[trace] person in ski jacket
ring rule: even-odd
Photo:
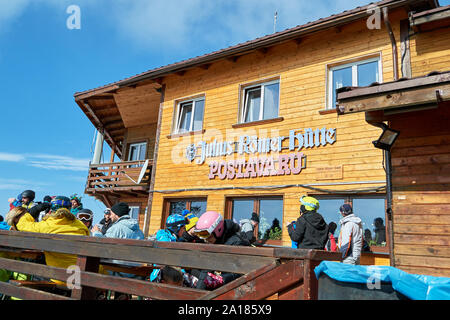
[[[76,215],[83,209],[83,205],[81,202],[81,197],[80,197],[76,194],[75,194],[70,197],[71,204],[71,208],[70,210],[72,214]]]
[[[252,211],[252,215],[250,219],[243,219],[239,221],[239,223],[241,230],[242,235],[244,235],[250,243],[251,244],[253,244],[256,240],[256,238],[254,234],[254,231],[256,227],[259,223],[259,217],[257,213]]]
[[[334,222],[330,222],[329,225],[329,233],[328,240],[325,247],[325,250],[333,252],[335,252],[337,251],[337,247],[336,238],[334,237],[334,233],[337,227],[336,223]]]
[[[144,239],[144,235],[139,227],[139,223],[136,219],[132,219],[129,214],[129,205],[123,202],[120,202],[111,207],[110,218],[113,224],[109,227],[105,234],[103,235],[100,229],[97,225],[92,228],[92,235],[98,237],[114,238],[118,238],[135,239],[140,240]]]
[[[238,246],[250,246],[250,243],[245,236],[240,233],[240,228],[239,224],[229,219],[224,219],[217,211],[207,211],[201,215],[195,226],[195,234],[200,238],[204,239],[207,243],[214,244],[218,244]],[[193,270],[192,274],[198,278],[196,289],[213,289],[229,282],[241,276],[240,274],[224,272],[219,276],[210,270],[203,270],[195,272],[199,270]]]
[[[352,205],[348,204],[345,204],[340,207],[340,213],[342,217],[339,222],[341,226],[338,242],[339,250],[342,254],[343,263],[358,265],[360,262],[361,251],[363,243],[363,235],[362,220],[353,213]]]
[[[300,216],[295,223],[291,223],[287,225],[288,232],[291,240],[298,243],[298,248],[305,249],[313,249],[324,250],[324,248],[328,239],[328,226],[322,216],[317,211],[319,208],[319,201],[313,197],[303,196],[300,199],[301,204],[300,211]]]

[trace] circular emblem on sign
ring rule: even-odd
[[[187,146],[186,151],[186,156],[188,160],[192,162],[194,159],[195,158],[197,149],[195,145],[194,144],[190,144],[192,145]]]

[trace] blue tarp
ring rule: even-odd
[[[363,283],[367,284],[371,288],[375,287],[376,281],[391,283],[393,289],[413,300],[450,300],[450,278],[444,277],[438,277],[423,275],[410,274],[396,268],[388,266],[367,266],[353,265],[330,261],[322,261],[314,270],[318,280],[322,272],[334,280],[342,282]]]

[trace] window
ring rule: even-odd
[[[146,149],[147,143],[145,142],[141,143],[138,143],[130,144],[129,149],[128,161],[134,161],[145,160],[146,158]]]
[[[372,251],[376,252],[381,247],[387,247],[388,235],[385,216],[385,196],[332,196],[328,197],[314,196],[319,200],[320,206],[318,211],[324,218],[327,224],[334,222],[338,225],[334,235],[337,239],[340,231],[340,226],[339,221],[342,217],[339,212],[340,206],[345,203],[350,203],[356,216],[362,219],[365,241],[372,247]]]
[[[139,206],[130,206],[130,209],[129,214],[132,219],[134,219],[139,220],[139,216],[140,208]]]
[[[161,224],[161,228],[164,228],[165,221],[169,215],[174,214],[182,214],[182,211],[186,209],[192,213],[199,217],[202,213],[206,212],[207,206],[207,198],[192,198],[190,199],[165,199],[164,206],[163,218]]]
[[[174,133],[176,134],[202,130],[203,124],[204,105],[205,101],[204,97],[195,99],[179,102],[177,106],[177,113],[175,128]]]
[[[328,108],[336,108],[336,89],[348,86],[367,86],[375,82],[382,82],[381,75],[381,61],[379,57],[369,59],[346,64],[333,67],[329,69],[329,82],[328,86],[329,90],[328,95]]]
[[[281,245],[283,220],[283,201],[282,197],[253,197],[251,198],[235,198],[227,199],[226,218],[235,220],[237,222],[243,219],[250,219],[253,211],[258,214],[260,221],[255,231],[256,240],[264,240],[272,244],[277,244]]]
[[[248,86],[243,89],[243,103],[241,109],[240,122],[244,123],[262,120],[277,118],[279,109],[279,80],[268,82],[261,84]]]

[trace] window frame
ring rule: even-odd
[[[269,195],[268,196],[262,195],[255,195],[235,196],[231,195],[226,197],[225,204],[224,219],[234,219],[233,214],[233,200],[253,200],[253,212],[257,213],[258,217],[260,217],[260,200],[268,200],[272,199],[277,200],[282,200],[283,204],[283,208],[281,216],[281,225],[280,223],[281,231],[281,240],[270,240],[258,239],[258,234],[260,223],[254,230],[254,234],[256,238],[256,243],[262,244],[282,246],[283,240],[283,222],[284,216],[285,202],[284,195]],[[251,213],[249,213],[249,220],[251,216]]]
[[[263,81],[259,82],[240,86],[240,100],[241,102],[239,115],[239,119],[238,123],[243,124],[262,121],[276,119],[279,117],[280,107],[280,98],[281,96],[280,91],[281,85],[280,87],[281,82],[279,78]],[[274,84],[278,84],[278,91],[277,112],[277,116],[267,119],[263,119],[264,111],[264,91],[265,93],[264,87]],[[258,119],[250,121],[245,121],[245,116],[247,108],[247,92],[255,89],[256,88],[260,88],[261,92],[259,111]]]
[[[133,208],[137,208],[138,212],[137,217],[134,219],[137,219],[139,221],[140,212],[141,210],[141,206],[137,204],[130,204],[129,206],[130,212],[129,210],[130,214],[130,218],[133,218],[132,214],[132,210]]]
[[[128,152],[127,161],[142,161],[147,159],[148,149],[148,143],[147,141],[143,141],[141,142],[137,142],[129,143],[128,148]],[[144,159],[138,160],[131,160],[131,151],[133,146],[142,146],[140,145],[145,145]]]
[[[190,211],[190,207],[192,202],[202,201],[206,202],[206,207],[208,204],[208,197],[202,196],[198,197],[187,197],[183,198],[177,197],[173,198],[169,197],[163,199],[162,217],[160,226],[161,230],[165,228],[165,223],[170,213],[170,203],[173,202],[182,201],[186,201],[186,209]]]
[[[204,95],[195,97],[192,98],[184,99],[176,101],[176,109],[174,121],[174,130],[172,130],[172,134],[183,134],[198,131],[203,129],[205,110],[206,99]],[[188,103],[192,103],[192,113],[189,125],[189,130],[182,132],[180,132],[181,119],[182,112],[182,105],[186,104],[190,104]],[[203,101],[202,127],[199,129],[194,131],[193,129],[195,112],[197,103],[199,101]]]
[[[363,64],[373,62],[378,62],[378,72],[379,78],[377,82],[379,83],[383,83],[382,62],[382,58],[381,53],[377,55],[356,58],[350,61],[337,63],[331,65],[327,65],[327,78],[326,110],[334,110],[337,108],[333,106],[333,72],[339,70],[347,68],[352,66],[352,87],[358,87],[358,77],[357,66]]]

